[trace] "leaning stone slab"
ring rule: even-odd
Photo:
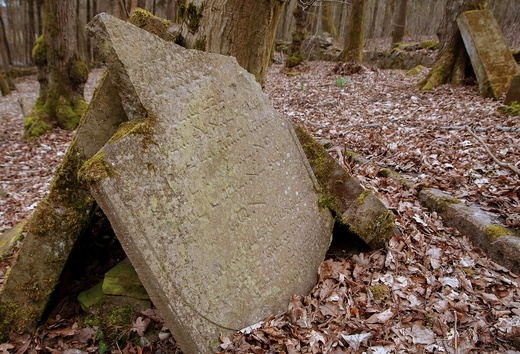
[[[121,101],[109,78],[105,77],[100,84],[86,112],[63,160],[56,173],[48,194],[38,205],[26,226],[26,235],[23,241],[23,245],[16,257],[16,262],[10,270],[0,293],[0,343],[10,332],[33,331],[39,322],[74,244],[89,222],[93,210],[94,200],[88,187],[77,179],[77,173],[82,164],[101,148],[115,131],[121,122],[127,119],[121,105]]]
[[[100,13],[88,26],[111,73],[130,121],[82,168],[81,175],[90,183],[92,193],[106,214],[153,302],[159,310],[185,353],[210,353],[218,349],[219,337],[258,322],[271,314],[285,310],[292,294],[306,294],[316,284],[317,270],[323,260],[331,239],[332,218],[328,210],[318,205],[318,186],[292,128],[273,108],[253,76],[239,66],[234,58],[185,49],[108,15]]]
[[[504,103],[505,105],[509,105],[513,103],[514,102],[520,103],[520,71],[518,74],[513,77],[508,91],[505,98]]]
[[[497,99],[508,90],[513,75],[517,73],[517,65],[508,47],[498,24],[490,11],[486,10],[475,10],[462,13],[457,20],[457,23],[479,84],[479,89],[482,95],[486,97]]]
[[[337,222],[347,226],[349,230],[361,238],[370,248],[375,249],[384,247],[385,242],[395,235],[396,231],[392,212],[374,195],[372,191],[366,189],[341,166],[330,154],[301,127],[296,127],[296,133],[320,186],[325,194],[320,200],[321,205],[328,208],[335,214]]]
[[[467,205],[445,193],[437,189],[422,189],[419,195],[420,202],[429,209],[435,211],[443,218],[445,225],[456,228],[463,235],[469,236],[475,246],[482,248],[491,259],[516,273],[520,272],[520,237],[512,230],[501,225],[489,215],[474,205]]]

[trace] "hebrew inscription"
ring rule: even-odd
[[[316,181],[291,126],[273,108],[252,75],[239,66],[234,58],[183,49],[111,16],[101,13],[89,27],[114,78],[129,118],[141,119],[146,128],[121,132],[94,157],[108,171],[106,176],[91,185],[92,193],[109,218],[116,233],[154,303],[158,307],[185,353],[211,353],[218,347],[220,334],[244,328],[285,309],[292,294],[306,294],[315,284],[319,265],[323,260],[331,239],[332,218],[328,211],[319,208]]]

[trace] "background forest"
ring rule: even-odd
[[[31,54],[34,42],[42,32],[43,10],[43,0],[1,0],[0,5],[0,33],[5,36],[0,37],[3,50],[10,65],[19,66],[32,65]],[[178,2],[165,0],[111,0],[107,1],[89,0],[77,0],[76,10],[80,24],[79,28],[83,28],[94,15],[101,12],[107,12],[121,18],[127,18],[131,10],[137,6],[147,10],[160,17],[175,20]],[[308,10],[312,14],[308,18],[308,31],[313,34],[319,34],[325,31],[330,32],[340,45],[344,42],[345,27],[352,7],[349,1],[324,1],[316,1]],[[438,26],[444,13],[445,1],[433,0],[409,0],[407,9],[405,33],[410,41],[425,37],[435,38]],[[377,39],[390,37],[399,2],[398,0],[368,0],[366,6],[365,31],[366,47]],[[492,11],[501,26],[507,42],[513,48],[520,46],[520,12],[514,10],[518,0],[489,0],[487,8]],[[288,0],[280,19],[276,35],[277,39],[290,40],[295,26],[295,21],[292,15],[298,0]],[[90,40],[84,30],[77,33],[78,51],[86,62],[93,63],[94,57]]]

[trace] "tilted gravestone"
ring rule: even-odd
[[[100,14],[88,26],[105,60],[130,122],[123,124],[108,144],[83,166],[80,175],[90,184],[92,193],[106,214],[146,289],[185,353],[209,353],[217,349],[221,332],[227,334],[257,322],[271,314],[285,310],[292,294],[305,294],[316,284],[317,270],[323,260],[331,239],[332,218],[329,211],[319,206],[319,188],[292,128],[273,108],[253,76],[240,67],[234,58],[184,49],[106,14]]]
[[[479,89],[482,95],[486,97],[497,99],[508,90],[512,78],[517,72],[518,68],[510,50],[506,43],[500,28],[490,11],[486,10],[476,10],[464,12],[460,15],[457,21],[464,43],[479,84]]]

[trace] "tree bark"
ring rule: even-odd
[[[395,17],[392,34],[392,48],[398,43],[402,43],[404,37],[406,25],[406,18],[407,12],[408,0],[400,0],[398,10]]]
[[[236,57],[239,64],[255,76],[256,80],[263,86],[271,58],[271,53],[274,43],[274,36],[278,22],[285,0],[195,0],[191,1],[177,0],[177,22],[182,24],[181,35],[181,45],[192,48]]]
[[[308,12],[299,4],[293,9],[293,14],[295,25],[295,30],[293,31],[291,36],[292,38],[289,50],[290,50],[290,56],[286,59],[285,66],[291,68],[303,62],[302,49],[302,43],[307,36],[307,32],[306,28],[308,17]]]
[[[375,0],[374,9],[373,9],[371,22],[369,30],[369,35],[368,33],[369,38],[374,38],[375,36],[375,31],[377,20],[377,16],[379,9],[379,0]]]
[[[345,39],[346,43],[338,58],[339,61],[362,62],[362,52],[364,41],[364,28],[367,0],[352,0],[352,7],[346,28]]]
[[[333,9],[334,3],[326,1],[324,1],[323,3],[322,1],[322,6],[321,11],[322,9],[321,17],[322,31],[328,33],[331,37],[336,38],[337,36],[337,31],[336,27],[334,23],[333,13]]]
[[[85,63],[81,61],[76,51],[77,46],[76,39],[77,26],[75,0],[44,0],[44,33],[36,42],[32,52],[33,59],[39,70],[38,79],[40,83],[40,95],[30,114],[26,118],[24,124],[26,138],[30,140],[47,132],[53,127],[57,126],[61,128],[71,130],[76,128],[82,115],[87,107],[83,97],[84,85],[88,77],[88,69]]]
[[[8,95],[12,90],[16,90],[16,87],[10,75],[9,68],[9,62],[10,64],[9,55],[9,48],[5,33],[3,24],[2,19],[2,13],[0,8],[0,51],[4,73],[1,79],[0,85],[2,86],[2,95]],[[4,86],[7,85],[7,88]]]
[[[441,23],[438,30],[439,44],[439,51],[435,63],[426,78],[419,83],[423,91],[427,91],[439,85],[450,82],[453,84],[459,85],[464,83],[466,68],[469,63],[469,58],[465,50],[461,35],[457,25],[456,20],[461,13],[472,10],[482,10],[486,8],[486,0],[448,0],[446,6],[444,19]]]
[[[391,30],[392,26],[392,20],[394,16],[395,8],[395,1],[397,0],[386,0],[384,17],[383,19],[383,23],[381,29],[381,36],[379,37],[387,37]]]

